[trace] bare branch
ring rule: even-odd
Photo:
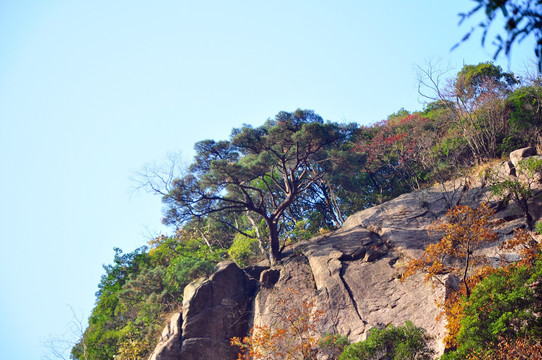
[[[180,178],[186,173],[187,166],[184,162],[180,153],[168,153],[165,160],[159,163],[155,162],[144,166],[141,171],[135,172],[132,179],[135,184],[133,188],[132,193],[142,190],[147,192],[164,196],[168,194],[172,189],[172,184],[175,179]]]

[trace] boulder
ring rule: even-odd
[[[318,324],[318,333],[338,333],[348,336],[351,342],[364,340],[371,328],[385,326],[389,324],[404,325],[405,320],[412,320],[415,325],[425,328],[436,340],[434,346],[442,353],[443,347],[437,342],[444,337],[444,323],[434,320],[439,311],[434,302],[444,296],[444,289],[424,283],[423,276],[416,276],[405,282],[400,282],[401,267],[405,265],[404,256],[376,232],[377,224],[387,224],[380,216],[385,216],[386,212],[381,207],[380,211],[368,211],[367,215],[375,222],[370,227],[373,231],[353,222],[332,234],[314,239],[297,245],[294,253],[303,255],[288,258],[281,265],[280,276],[273,288],[261,288],[255,299],[254,318],[254,325],[280,324],[281,314],[292,308],[301,308],[304,301],[316,301],[316,308],[325,314]],[[283,302],[284,295],[287,289],[296,289],[296,296]],[[425,230],[424,242],[430,240]],[[358,218],[368,221],[363,215]]]
[[[280,276],[280,271],[276,269],[267,269],[262,272],[260,276],[260,282],[262,286],[267,287],[272,287],[278,280]]]
[[[237,336],[241,337],[246,335],[249,329],[252,300],[257,287],[257,281],[250,277],[233,262],[223,262],[218,264],[214,272],[209,279],[201,279],[190,284],[184,289],[182,336],[180,347],[180,355],[177,359],[224,359],[237,359],[237,350],[230,346],[230,339]]]
[[[181,340],[180,328],[182,322],[181,313],[174,313],[169,322],[162,332],[160,340],[155,349],[149,358],[149,360],[176,360],[180,358]]]
[[[497,173],[499,178],[506,178],[510,176],[516,176],[516,170],[514,164],[510,161],[502,161],[497,168]]]
[[[513,163],[514,167],[517,167],[519,161],[520,161],[527,157],[531,156],[536,155],[536,151],[534,148],[530,147],[526,147],[526,148],[517,149],[517,150],[511,152],[510,155],[510,161]]]

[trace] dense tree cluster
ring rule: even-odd
[[[212,272],[216,263],[229,258],[244,266],[266,258],[271,264],[280,263],[283,249],[289,244],[339,227],[347,217],[355,212],[381,203],[411,190],[439,184],[450,210],[458,204],[446,181],[461,175],[467,167],[500,156],[519,147],[540,145],[542,88],[538,82],[519,83],[513,75],[490,63],[465,67],[443,87],[428,70],[419,91],[430,100],[423,111],[411,112],[402,109],[384,120],[369,126],[329,122],[308,109],[280,113],[256,127],[248,125],[233,129],[228,140],[203,140],[195,145],[196,154],[191,164],[181,172],[152,170],[144,173],[141,181],[148,189],[161,195],[165,205],[164,222],[174,227],[174,234],[158,236],[147,246],[126,255],[116,249],[114,264],[106,266],[97,295],[96,304],[83,337],[72,351],[73,359],[127,359],[147,356],[155,343],[166,315],[180,306],[184,286],[194,279]]]

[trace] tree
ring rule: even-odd
[[[293,113],[281,112],[273,119],[256,128],[246,125],[239,129],[234,129],[228,141],[205,140],[197,143],[195,160],[184,177],[176,179],[171,183],[171,191],[162,198],[168,208],[165,223],[180,226],[188,221],[210,217],[225,224],[247,236],[252,236],[237,225],[235,216],[248,212],[254,214],[264,220],[268,231],[269,255],[270,263],[275,264],[280,258],[280,246],[279,235],[284,224],[282,222],[297,200],[312,187],[323,179],[333,160],[329,155],[330,149],[345,138],[345,131],[337,124],[324,121],[312,111],[298,110]]]
[[[511,133],[505,141],[510,144],[509,147],[516,149],[522,147],[518,145],[527,141],[530,146],[537,147],[539,151],[542,150],[541,141],[541,135],[540,131],[542,124],[542,87],[538,84],[532,84],[528,86],[524,86],[517,89],[509,95],[506,101],[506,105],[510,113],[510,121]]]
[[[367,155],[365,170],[372,173],[377,174],[384,172],[388,177],[393,178],[395,188],[406,185],[413,190],[419,190],[422,182],[427,178],[429,167],[427,158],[437,139],[436,135],[437,130],[434,126],[434,122],[419,113],[409,114],[403,110],[398,113],[403,115],[392,115],[385,121],[378,124],[378,132],[369,139],[361,139],[354,149]]]
[[[470,206],[457,206],[447,212],[444,221],[433,223],[430,228],[430,233],[443,233],[441,240],[437,243],[428,245],[421,258],[411,260],[402,278],[404,279],[420,271],[426,272],[426,280],[433,279],[446,286],[443,276],[450,273],[457,275],[460,279],[468,298],[470,295],[471,287],[468,281],[473,272],[473,267],[484,265],[486,261],[485,256],[475,254],[476,250],[497,240],[497,234],[493,231],[491,221],[495,212],[485,203],[473,210]],[[454,291],[458,290],[450,288]]]
[[[461,127],[476,157],[482,159],[494,158],[500,154],[502,150],[499,145],[509,130],[509,115],[505,100],[518,82],[513,74],[504,72],[501,67],[490,63],[481,63],[477,65],[465,65],[458,74],[454,84],[456,101]]]
[[[250,336],[242,338],[237,337],[231,338],[231,345],[240,348],[239,359],[254,360],[271,360],[276,359],[299,360],[315,360],[319,342],[315,335],[317,327],[323,316],[323,311],[316,309],[316,302],[312,300],[305,300],[300,307],[292,307],[293,298],[297,296],[296,290],[286,289],[283,295],[277,302],[277,306],[274,315],[278,318],[278,322],[273,326],[256,326],[250,330]]]
[[[486,38],[491,25],[497,19],[500,13],[504,18],[504,28],[505,36],[497,33],[494,43],[497,47],[494,57],[495,60],[504,49],[505,56],[510,56],[514,44],[520,42],[532,34],[536,41],[534,51],[536,58],[537,56],[539,70],[542,70],[542,2],[539,0],[473,0],[476,4],[470,11],[458,14],[461,19],[460,24],[477,13],[482,12],[487,16],[477,26],[483,30],[482,37],[482,46],[485,46]],[[463,38],[462,42],[468,40],[475,30],[474,26]]]
[[[473,210],[470,206],[458,206],[448,211],[443,221],[433,223],[429,229],[430,234],[434,232],[444,235],[438,243],[428,245],[421,257],[410,261],[401,279],[403,281],[419,271],[426,273],[426,281],[433,279],[451,291],[440,305],[444,311],[437,317],[445,316],[447,321],[446,327],[448,332],[444,340],[447,348],[453,348],[457,346],[456,336],[461,327],[459,323],[464,316],[461,300],[463,296],[469,297],[473,286],[492,270],[487,264],[486,256],[474,254],[476,250],[497,240],[497,234],[492,230],[491,221],[495,212],[485,203]],[[455,286],[453,281],[449,282],[445,277],[449,274],[453,274],[460,279],[459,287]]]
[[[82,338],[71,350],[71,354],[74,359],[112,359],[117,353],[118,347],[122,337],[122,329],[125,328],[130,319],[124,316],[123,305],[120,298],[120,294],[125,284],[130,281],[131,276],[147,268],[150,262],[150,257],[146,251],[146,247],[141,247],[130,253],[123,254],[121,249],[115,247],[114,265],[104,265],[105,274],[101,278],[96,295],[96,304],[88,320],[88,326]]]
[[[419,70],[419,92],[421,96],[433,102],[438,101],[447,107],[453,115],[454,124],[460,131],[457,137],[462,137],[467,141],[476,161],[480,161],[501,155],[497,146],[508,131],[508,118],[505,100],[507,96],[518,82],[513,74],[504,72],[501,67],[488,62],[475,65],[465,65],[455,78],[444,84],[442,78],[446,72],[436,69],[430,64],[428,70]]]
[[[68,325],[67,333],[62,336],[51,336],[46,340],[44,341],[43,346],[47,349],[47,353],[43,359],[50,360],[56,359],[65,360],[69,359],[67,355],[74,346],[78,346],[81,352],[80,359],[84,360],[88,360],[87,348],[84,336],[84,327],[83,314],[77,315],[74,309],[70,306],[73,318]]]

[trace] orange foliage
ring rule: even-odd
[[[466,296],[466,287],[461,286],[458,291],[450,293],[443,303],[437,304],[442,308],[442,312],[437,317],[437,321],[444,317],[446,320],[446,325],[447,333],[444,338],[443,341],[447,349],[451,349],[455,348],[459,345],[456,339],[458,333],[461,327],[461,322],[464,316],[464,312],[462,298]],[[474,273],[467,280],[468,286],[472,289],[487,276],[496,271],[496,269],[489,266],[482,266],[474,271]]]
[[[470,296],[471,291],[480,281],[497,270],[489,266],[485,256],[476,255],[474,251],[485,245],[497,241],[497,235],[492,228],[492,220],[495,212],[486,204],[482,204],[479,208],[473,209],[467,206],[457,206],[446,214],[444,221],[433,223],[429,229],[429,233],[443,233],[442,239],[437,243],[428,245],[420,259],[412,259],[403,275],[402,281],[418,272],[426,273],[425,281],[434,279],[445,285],[442,275],[451,273],[457,275],[461,280],[460,288],[449,288],[453,290],[442,303],[437,304],[443,309],[437,320],[445,316],[447,333],[444,341],[448,349],[452,349],[458,346],[456,337],[461,327],[461,322],[464,316],[464,312],[462,299]],[[501,263],[505,272],[510,270],[512,266],[524,265],[533,266],[541,246],[533,239],[528,231],[516,228],[514,237],[500,245],[501,250],[513,250],[519,253],[521,259],[514,264],[502,256]],[[503,340],[492,358],[496,360],[542,358],[542,347],[540,343],[530,344],[524,339],[520,339],[513,343],[509,343]],[[472,355],[472,359],[479,359],[476,355]]]
[[[468,277],[473,274],[473,269],[487,264],[486,256],[475,255],[475,251],[485,245],[497,241],[497,235],[492,228],[492,220],[495,212],[485,203],[473,210],[470,206],[457,206],[447,212],[444,221],[433,223],[429,229],[430,235],[436,233],[443,233],[441,240],[437,243],[428,245],[420,259],[412,259],[402,277],[404,279],[420,271],[426,272],[426,281],[434,279],[444,284],[441,275],[451,273],[457,275],[465,288],[467,297],[469,296],[471,287],[468,282]]]
[[[473,210],[470,206],[458,206],[448,211],[443,221],[433,223],[429,228],[429,234],[442,233],[442,239],[437,243],[428,245],[421,258],[412,260],[403,274],[402,281],[418,272],[426,272],[425,281],[435,280],[452,290],[449,296],[439,305],[443,310],[437,319],[443,316],[448,320],[446,326],[448,333],[444,340],[447,348],[453,348],[458,345],[455,339],[460,327],[460,322],[464,315],[461,300],[462,296],[469,297],[472,288],[486,276],[495,270],[487,265],[488,261],[485,256],[475,254],[476,250],[487,244],[497,241],[497,235],[493,229],[492,221],[494,216],[494,211],[485,203]],[[462,280],[459,288],[449,287],[441,276],[447,274],[454,274]]]
[[[500,247],[503,250],[514,250],[518,251],[521,258],[516,265],[524,265],[529,266],[533,266],[537,256],[540,251],[540,246],[532,237],[529,232],[523,229],[516,229],[515,232],[514,237],[503,243]],[[505,266],[510,265],[510,262],[503,257],[501,260],[502,265]]]
[[[278,302],[276,314],[279,318],[281,322],[274,327],[264,326],[255,326],[250,332],[251,335],[243,338],[235,337],[231,339],[231,345],[240,347],[240,352],[238,355],[238,360],[304,359],[302,360],[316,359],[316,353],[319,339],[313,335],[316,330],[316,326],[321,320],[324,312],[316,309],[316,304],[314,300],[310,301],[303,301],[301,308],[291,308],[293,298],[297,295],[295,290],[287,289],[284,295]]]

